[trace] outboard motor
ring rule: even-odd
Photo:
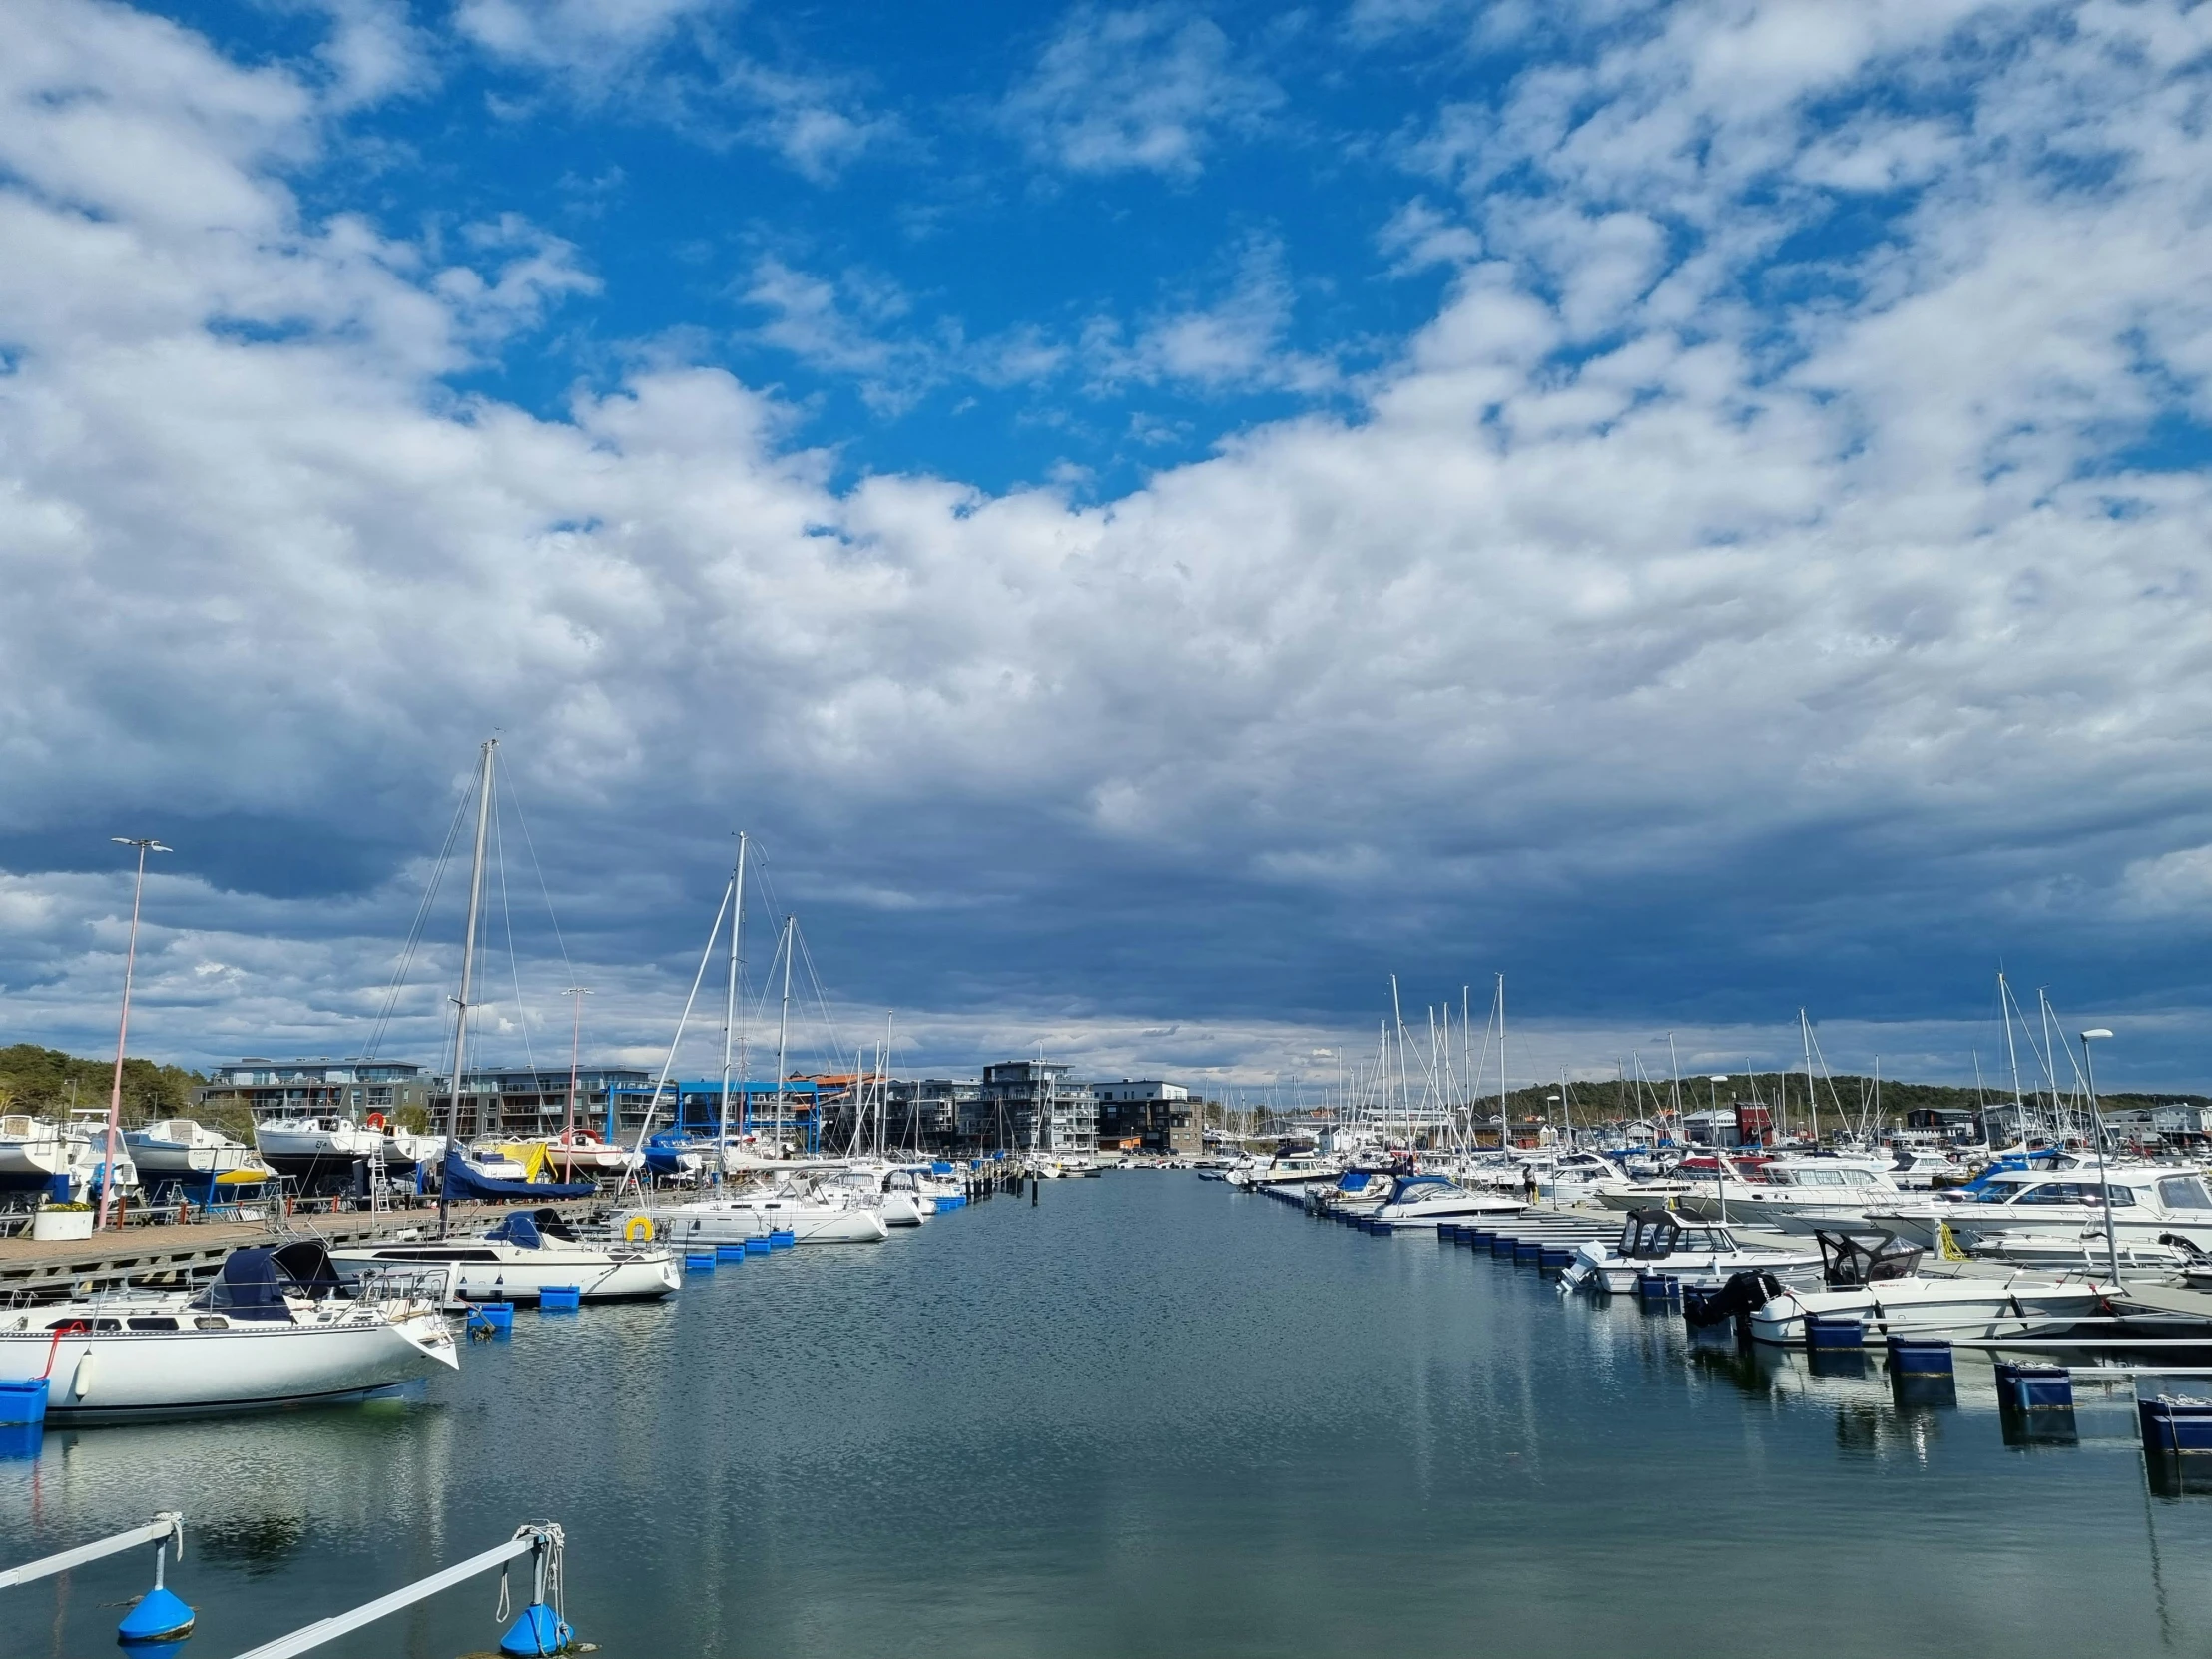
[[[1685,1292],[1683,1308],[1685,1322],[1693,1326],[1712,1327],[1764,1307],[1770,1299],[1781,1294],[1783,1287],[1771,1274],[1753,1270],[1736,1272],[1718,1289],[1696,1294]]]

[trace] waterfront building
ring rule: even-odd
[[[1193,1102],[1189,1088],[1163,1081],[1122,1079],[1116,1082],[1097,1082],[1090,1085],[1097,1104],[1096,1144],[1103,1149],[1166,1155],[1196,1156],[1203,1150],[1194,1123]]]
[[[358,1119],[373,1111],[391,1117],[407,1107],[426,1108],[431,1082],[422,1067],[412,1063],[364,1059],[279,1061],[253,1057],[213,1069],[209,1082],[193,1091],[194,1105],[201,1108],[245,1108],[256,1119],[336,1115]]]
[[[1067,1063],[1024,1060],[986,1066],[972,1119],[962,1127],[962,1138],[977,1146],[1064,1155],[1096,1153],[1097,1147],[1097,1099],[1090,1084],[1069,1081]]]
[[[459,1093],[460,1111],[452,1132],[464,1138],[486,1135],[533,1137],[561,1132],[569,1110],[570,1069],[565,1066],[530,1068],[484,1068],[465,1072]],[[635,1113],[628,1122],[617,1121],[617,1133],[635,1129],[644,1119],[644,1101],[651,1093],[654,1077],[644,1070],[595,1066],[580,1069],[576,1076],[575,1116],[579,1125],[607,1132],[610,1101]],[[430,1079],[427,1103],[432,1129],[445,1130],[453,1092],[449,1073]]]

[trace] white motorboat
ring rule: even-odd
[[[70,1139],[59,1124],[25,1114],[9,1114],[0,1118],[0,1191],[19,1192],[48,1190],[56,1177],[68,1174],[74,1161]]]
[[[1800,1212],[1818,1212],[1825,1218],[1847,1218],[1863,1224],[1870,1209],[1894,1204],[1901,1197],[1885,1161],[1812,1157],[1769,1159],[1761,1168],[1759,1180],[1743,1180],[1723,1157],[1724,1175],[1714,1182],[1692,1182],[1675,1200],[1676,1209],[1705,1220],[1726,1220],[1753,1226],[1782,1226],[1785,1219]]]
[[[256,1146],[263,1161],[276,1171],[308,1185],[319,1178],[332,1178],[349,1173],[354,1162],[366,1160],[387,1141],[383,1131],[339,1116],[270,1118],[255,1125]]]
[[[279,1247],[238,1250],[226,1259],[217,1279],[198,1294],[137,1292],[0,1313],[0,1380],[50,1380],[48,1417],[65,1422],[119,1421],[152,1416],[227,1413],[364,1398],[415,1381],[440,1365],[458,1369],[453,1337],[435,1304],[406,1287],[371,1281],[349,1296],[318,1243],[299,1241]]]
[[[681,1270],[670,1249],[644,1242],[604,1248],[577,1239],[557,1210],[515,1211],[482,1236],[436,1240],[387,1240],[340,1248],[329,1253],[339,1273],[347,1278],[453,1265],[456,1295],[468,1301],[538,1301],[547,1287],[575,1288],[584,1301],[648,1300],[666,1296],[681,1286]]]
[[[2212,1250],[2212,1195],[2201,1171],[2191,1166],[2112,1164],[2102,1181],[2093,1166],[2056,1170],[1991,1170],[1968,1186],[1867,1211],[1868,1222],[1928,1249],[1937,1248],[1939,1229],[1946,1225],[1956,1242],[1976,1252],[2010,1233],[2049,1235],[2106,1231],[2105,1190],[2111,1196],[2111,1230],[2116,1241],[2154,1244],[2167,1234],[2185,1238],[2199,1250]]]
[[[1630,1212],[1617,1239],[1584,1242],[1561,1280],[1567,1289],[1585,1286],[1613,1294],[1630,1293],[1640,1275],[1665,1275],[1688,1287],[1724,1284],[1733,1274],[1746,1271],[1768,1274],[1782,1282],[1812,1288],[1820,1284],[1823,1259],[1821,1252],[1780,1250],[1745,1244],[1730,1226],[1687,1218],[1666,1210],[1651,1209]]]
[[[1860,1321],[1866,1343],[1879,1343],[1889,1335],[1988,1339],[2019,1334],[2024,1323],[2087,1317],[2103,1312],[2106,1295],[2114,1288],[2085,1277],[2057,1277],[2025,1271],[1996,1278],[1923,1277],[1917,1271],[1923,1250],[1886,1234],[1873,1239],[1823,1233],[1823,1280],[1818,1288],[1785,1286],[1747,1314],[1756,1341],[1779,1345],[1805,1342],[1807,1318]]]
[[[1496,1192],[1472,1192],[1442,1175],[1419,1174],[1397,1176],[1382,1193],[1381,1202],[1359,1212],[1400,1228],[1432,1228],[1440,1224],[1521,1214],[1527,1206],[1521,1201]]]
[[[1231,1184],[1250,1189],[1289,1185],[1303,1185],[1334,1180],[1343,1166],[1337,1159],[1317,1154],[1282,1155],[1233,1168],[1226,1177]]]

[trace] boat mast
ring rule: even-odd
[[[1505,976],[1499,972],[1496,976],[1496,1001],[1498,1021],[1498,1040],[1500,1064],[1499,1091],[1500,1112],[1499,1119],[1499,1142],[1501,1155],[1507,1146],[1508,1116],[1506,1070],[1505,987]]]
[[[1805,1009],[1800,1007],[1801,1031],[1804,1038],[1807,1081],[1807,1098],[1811,1115],[1812,1133],[1816,1152],[1819,1145],[1818,1108],[1809,1020]]]
[[[439,1225],[441,1238],[448,1232],[452,1173],[466,1050],[466,1031],[469,1012],[493,783],[493,768],[497,739],[486,739],[482,745],[472,870],[463,945],[463,957],[455,1026],[451,1080],[444,1147],[440,1170]]]
[[[2012,1079],[2017,1130],[2024,1151],[2027,1137],[2024,1103],[2020,1090],[2016,1051],[2011,1015],[2011,998],[2004,973],[2000,970],[1997,977],[2000,996],[2000,1014],[2004,1022],[2009,1065]],[[1984,1118],[1984,1142],[1988,1138],[1986,1132],[1986,1118]]]
[[[573,1177],[573,1156],[580,1055],[580,1027],[582,999],[591,992],[587,987],[572,987],[565,993],[572,997],[574,1008],[572,1027],[572,1062],[567,1097],[563,1144],[569,1151],[569,1164],[563,1179]]]
[[[783,1156],[786,1105],[785,1096],[792,967],[794,916],[787,916],[783,952],[784,956],[781,1017],[779,1034],[775,1123],[777,1156]]]
[[[734,1050],[742,922],[742,897],[747,845],[746,834],[740,830],[737,860],[732,879],[734,902],[727,985],[722,1087],[717,1142],[716,1172],[719,1183],[727,1154],[730,1094],[733,1080]]]

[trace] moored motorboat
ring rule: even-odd
[[[1582,1243],[1562,1282],[1570,1288],[1583,1286],[1617,1295],[1634,1290],[1639,1276],[1666,1276],[1686,1286],[1719,1285],[1742,1271],[1771,1275],[1779,1281],[1811,1287],[1819,1284],[1823,1258],[1818,1251],[1791,1251],[1748,1245],[1728,1226],[1686,1218],[1667,1210],[1647,1209],[1629,1213],[1617,1238]]]
[[[1825,1233],[1818,1236],[1823,1255],[1822,1283],[1814,1288],[1785,1285],[1747,1313],[1753,1339],[1778,1346],[1805,1342],[1808,1319],[1859,1323],[1864,1343],[1879,1343],[1891,1335],[1986,1339],[2019,1332],[2024,1322],[2089,1317],[2102,1311],[2111,1287],[2084,1276],[2048,1276],[2025,1271],[1993,1277],[1923,1277],[1918,1271],[1922,1249],[1888,1234],[1870,1237]]]

